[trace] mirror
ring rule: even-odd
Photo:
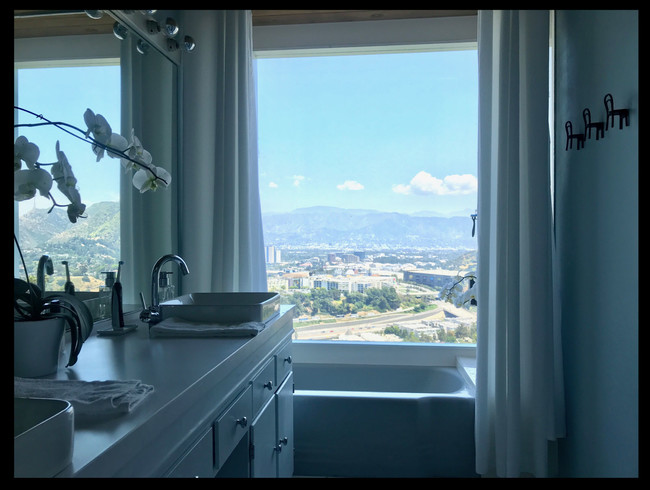
[[[168,170],[172,176],[172,187],[164,192],[140,194],[133,187],[130,175],[122,175],[114,194],[119,197],[119,222],[117,229],[120,245],[110,256],[108,262],[98,263],[82,256],[77,260],[66,257],[77,295],[81,297],[98,295],[98,281],[105,279],[104,270],[117,270],[118,260],[124,260],[122,279],[125,295],[125,303],[134,305],[132,309],[139,309],[138,291],[149,291],[151,267],[158,257],[170,251],[174,245],[176,224],[174,207],[179,158],[178,115],[178,53],[166,53],[161,50],[162,36],[148,36],[134,19],[141,20],[145,17],[136,12],[127,14],[122,11],[106,11],[101,19],[91,19],[82,11],[16,11],[14,15],[14,60],[18,68],[41,66],[81,66],[89,60],[119,60],[120,70],[118,81],[121,92],[117,121],[109,120],[114,125],[120,125],[120,132],[129,140],[132,128],[144,147],[152,154],[155,164]],[[39,258],[46,253],[50,255],[56,270],[46,290],[64,290],[60,280],[67,275],[61,260],[62,250],[68,253],[71,247],[56,247],[42,234],[30,243],[20,232],[20,219],[15,205],[14,231],[21,241],[21,248],[31,277],[35,276]],[[113,34],[113,26],[116,20],[126,27],[128,34],[121,42]],[[143,232],[156,239],[145,249],[137,245]],[[41,137],[39,132],[33,139],[41,148],[54,146],[49,137],[40,142]],[[33,110],[55,119],[61,117],[41,105]],[[15,254],[14,263],[15,277],[21,277],[20,260]],[[71,162],[76,173],[78,167],[95,165],[92,157],[90,162]],[[73,100],[78,89],[71,85],[64,94]],[[119,168],[117,161],[102,161],[98,165]],[[94,200],[83,192],[84,181],[78,177],[83,200]],[[83,100],[84,107],[94,108],[94,100]],[[61,143],[68,155],[66,136],[61,136]],[[15,102],[20,106],[20,94],[15,89]],[[75,119],[67,122],[78,124],[80,116],[75,114]],[[90,290],[84,291],[86,284],[93,284]],[[68,60],[57,65],[58,60]],[[128,267],[128,263],[140,265]]]

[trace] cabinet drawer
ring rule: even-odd
[[[204,477],[209,478],[214,476],[213,465],[213,430],[211,426],[198,440],[194,446],[190,449],[174,467],[167,476],[174,478],[187,478]]]
[[[271,357],[258,374],[254,377],[252,382],[253,398],[253,414],[256,415],[259,411],[272,396],[276,388],[277,388],[275,380],[275,366]]]
[[[246,389],[215,422],[214,427],[215,432],[214,443],[215,444],[214,451],[215,465],[217,469],[221,467],[243,436],[247,435],[252,418],[251,386],[249,385]]]
[[[282,347],[275,357],[276,369],[276,384],[279,386],[290,372],[291,372],[292,368],[292,359],[291,355],[292,351],[292,345],[291,341]]]

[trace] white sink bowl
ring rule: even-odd
[[[74,413],[72,405],[68,401],[53,399],[25,398],[14,398],[14,477],[51,477],[56,475],[72,462],[74,439]]]
[[[227,292],[223,293],[193,293],[185,295],[160,303],[160,310],[161,320],[174,317],[188,321],[222,324],[236,324],[248,322],[265,322],[279,314],[280,302],[280,294],[268,292]]]

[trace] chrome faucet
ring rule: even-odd
[[[37,285],[43,294],[45,291],[45,283],[44,274],[53,275],[54,272],[53,265],[51,258],[47,255],[44,255],[40,257],[37,268]]]
[[[163,256],[157,260],[152,269],[151,286],[151,305],[147,308],[143,303],[144,310],[140,316],[141,320],[152,323],[157,323],[160,319],[160,312],[158,295],[159,291],[160,269],[167,261],[175,261],[179,266],[184,276],[190,273],[186,263],[180,256],[173,254],[169,254]]]

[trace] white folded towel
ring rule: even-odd
[[[265,328],[265,324],[261,322],[249,322],[231,325],[200,322],[196,322],[175,318],[168,318],[150,327],[149,331],[152,336],[191,337],[242,337],[255,336]]]
[[[41,398],[60,399],[69,401],[74,409],[75,416],[96,416],[112,414],[122,414],[130,412],[143,401],[146,396],[154,390],[153,386],[144,384],[137,380],[126,380],[89,381],[73,380],[43,379],[14,377],[14,396],[24,398]]]

